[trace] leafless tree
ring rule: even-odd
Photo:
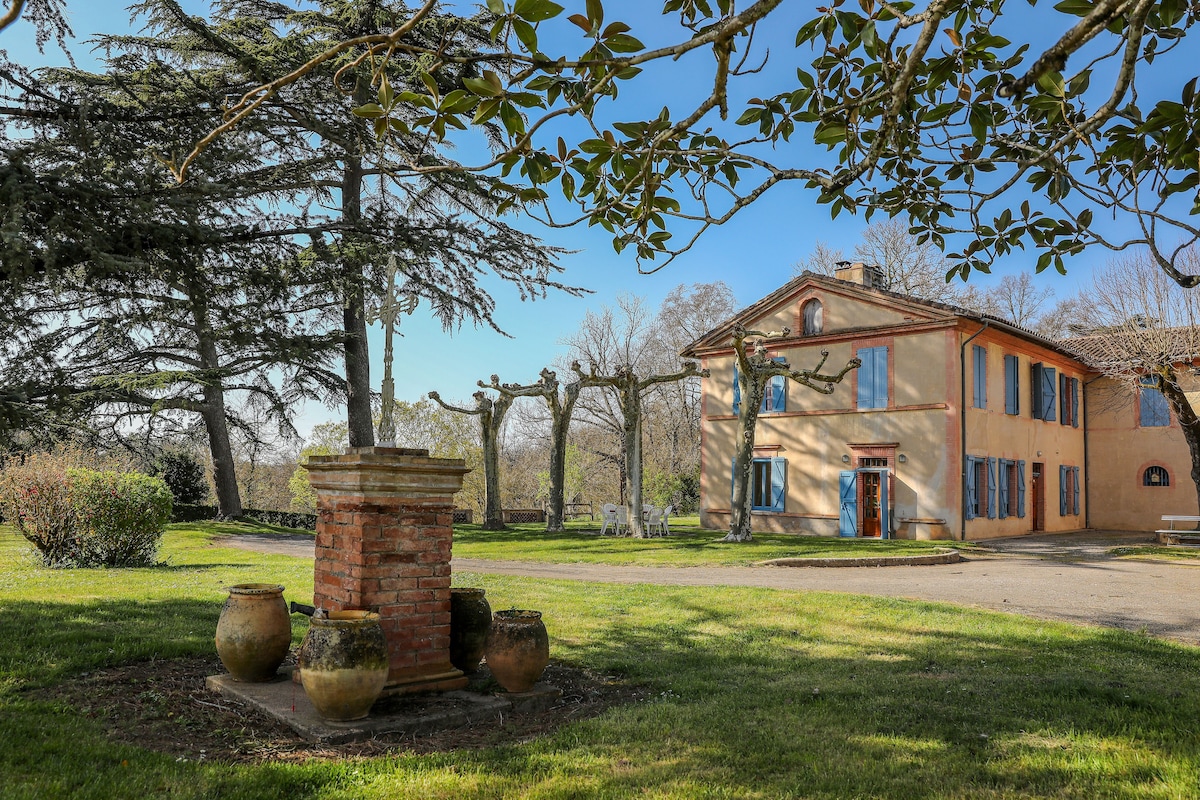
[[[1021,327],[1032,329],[1038,325],[1039,315],[1046,303],[1054,297],[1053,288],[1044,285],[1039,286],[1027,271],[1014,275],[1004,275],[995,286],[988,289],[987,293],[993,313]]]
[[[1200,419],[1187,394],[1195,390],[1195,373],[1200,364],[1200,295],[1179,286],[1148,254],[1140,253],[1098,268],[1083,293],[1096,327],[1090,335],[1068,339],[1063,343],[1080,353],[1088,364],[1123,385],[1132,399],[1148,388],[1162,393],[1177,419],[1191,455],[1191,477],[1196,486],[1200,508]],[[1200,260],[1193,249],[1179,265],[1185,274],[1200,275]]]
[[[473,394],[476,404],[474,409],[457,406],[444,402],[436,391],[427,393],[429,398],[447,410],[479,417],[486,487],[485,513],[482,528],[486,530],[502,530],[506,527],[503,521],[500,485],[500,460],[501,434],[505,415],[515,399],[515,395],[502,393],[492,399],[481,389]],[[498,376],[492,375],[492,383],[498,383]]]

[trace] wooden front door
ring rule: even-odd
[[[1037,531],[1044,530],[1045,523],[1044,516],[1044,488],[1043,463],[1032,463],[1032,491],[1031,506],[1032,530]]]
[[[880,538],[883,530],[883,499],[886,495],[883,490],[883,482],[886,473],[882,471],[888,467],[887,458],[865,457],[859,459],[860,474],[859,483],[861,488],[860,517],[860,536]],[[868,470],[861,470],[861,468],[877,468]]]
[[[860,484],[863,490],[862,517],[862,536],[878,538],[881,534],[880,504],[880,491],[881,481],[879,472],[867,471],[860,474]]]

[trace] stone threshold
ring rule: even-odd
[[[562,697],[561,689],[545,683],[539,683],[526,693],[493,693],[465,690],[457,690],[419,695],[396,695],[380,699],[366,718],[347,723],[330,723],[319,716],[299,683],[293,682],[290,670],[284,670],[275,680],[262,683],[237,682],[228,674],[208,676],[205,683],[209,690],[240,701],[287,725],[306,740],[321,744],[341,744],[369,739],[386,734],[412,735],[428,733],[502,719],[504,714],[545,711]]]

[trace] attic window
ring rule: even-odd
[[[820,301],[816,299],[811,299],[804,304],[802,311],[802,335],[807,336],[817,335],[823,332],[823,307]]]

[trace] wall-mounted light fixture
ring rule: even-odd
[[[851,459],[850,460],[850,456],[847,454],[843,454],[841,458],[842,462],[845,463],[849,463]]]
[[[898,457],[898,461],[901,463],[906,463],[908,459],[907,458],[906,454],[899,454]]]
[[[1035,452],[1037,456],[1040,457],[1043,455],[1042,451],[1039,450]]]

